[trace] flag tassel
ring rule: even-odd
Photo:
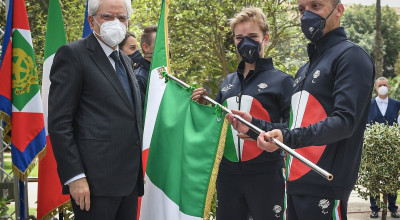
[[[206,199],[204,211],[203,220],[209,220],[211,209],[211,204],[216,188],[216,182],[218,174],[219,166],[224,153],[224,151],[226,136],[228,125],[228,121],[225,119],[221,130],[219,143],[218,146],[215,160],[210,179]]]
[[[62,213],[67,211],[68,210],[72,207],[71,204],[70,200],[69,200],[64,203],[56,207],[44,215],[40,220],[45,219],[51,219],[51,217],[52,217],[58,214],[58,213]],[[64,215],[65,220],[66,219],[69,219],[69,215]]]
[[[26,169],[25,172],[22,173],[14,164],[12,164],[12,168],[14,175],[16,175],[22,181],[27,179],[29,174],[32,170],[38,163],[46,154],[46,148],[44,147],[36,156],[32,161],[35,161],[31,163],[30,164]]]

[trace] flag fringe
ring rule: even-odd
[[[225,118],[223,124],[221,131],[220,138],[216,154],[216,156],[210,179],[205,205],[204,209],[203,220],[209,220],[210,217],[211,205],[216,188],[216,180],[218,175],[219,167],[222,158],[224,153],[225,143],[227,130],[228,126],[228,122]]]
[[[167,67],[168,73],[171,73],[169,53],[169,42],[168,25],[168,21],[169,7],[170,1],[168,0],[166,0],[164,8],[165,8],[164,13],[164,26],[165,48],[167,63]]]
[[[46,154],[46,146],[44,146],[44,147],[36,156],[32,161],[30,165],[29,165],[25,171],[26,172],[22,172],[13,164],[12,163],[12,168],[14,175],[15,175],[22,181],[26,180],[28,177],[28,176],[34,167],[38,164],[39,160],[41,160]]]
[[[6,126],[4,127],[3,134],[3,139],[5,142],[5,143],[9,144],[11,143],[11,139],[9,135],[8,135],[11,130],[11,117],[3,111],[0,111],[0,119],[6,123]],[[0,125],[0,126],[4,126],[2,125]]]
[[[47,213],[42,217],[41,216],[40,220],[49,220],[58,213],[64,212],[72,207],[71,204],[70,199],[62,204],[56,207]],[[67,217],[66,219],[68,219]]]

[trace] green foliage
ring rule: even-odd
[[[400,53],[399,53],[397,58],[396,61],[395,65],[394,66],[395,75],[397,76],[400,75]]]
[[[41,82],[43,66],[44,58],[43,60],[44,55],[45,31],[46,31],[47,15],[48,2],[44,0],[25,0],[28,17],[31,32],[33,47],[33,49],[37,66],[36,70],[39,75],[39,81]],[[42,9],[46,8],[46,10]]]
[[[382,194],[386,197],[389,194],[395,194],[400,187],[400,164],[399,160],[400,156],[400,126],[396,123],[392,126],[376,123],[372,125],[368,125],[364,135],[364,142],[361,162],[358,180],[357,179],[356,188],[359,194],[366,200],[370,196],[376,197]],[[377,201],[377,204],[386,211],[386,205],[384,205],[382,201]]]
[[[1,197],[0,200],[0,217],[4,217],[8,216],[7,213],[9,209],[7,206],[7,198],[5,197]]]
[[[215,191],[211,204],[211,208],[210,219],[216,219],[216,214],[217,198],[217,194]]]
[[[240,0],[236,1],[224,0],[207,0],[201,1],[193,0],[170,2],[168,23],[169,23],[170,49],[172,55],[171,60],[171,67],[177,76],[188,82],[202,84],[208,89],[210,94],[215,95],[226,75],[236,70],[240,58],[236,52],[233,40],[233,36],[229,26],[228,20],[245,7],[253,6],[262,8],[269,20],[270,32],[270,42],[265,51],[265,56],[272,56],[277,68],[293,75],[307,58],[305,51],[306,42],[299,27],[299,16],[296,8],[298,0],[270,0],[258,1]],[[143,26],[158,24],[161,0],[133,0],[132,4],[134,11],[131,21],[131,30],[140,38]]]
[[[375,32],[376,24],[375,26],[376,18],[376,10],[375,5],[369,6],[355,5],[345,10],[342,20],[342,24],[345,28],[349,39],[365,48],[370,55],[373,60],[374,58]],[[388,77],[394,77],[394,66],[400,50],[400,32],[399,17],[394,9],[387,6],[382,7],[382,32],[384,56],[384,69],[383,76]]]
[[[390,88],[389,95],[390,97],[395,99],[400,100],[400,75],[397,75],[397,76],[391,79],[389,79],[390,84]]]

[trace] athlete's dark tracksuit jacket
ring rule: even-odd
[[[373,63],[364,49],[348,40],[345,33],[344,28],[340,27],[329,32],[319,42],[308,44],[308,52],[310,61],[300,68],[295,77],[294,88],[291,105],[292,113],[289,128],[282,130],[284,143],[310,159],[322,168],[334,175],[333,181],[329,181],[304,166],[299,166],[300,162],[293,160],[288,156],[287,161],[287,194],[292,195],[305,195],[331,199],[337,199],[347,201],[356,181],[360,163],[364,132],[369,110],[371,93],[373,88],[375,72]]]
[[[143,101],[144,102],[147,90],[147,85],[149,73],[149,71],[151,63],[142,57],[139,63],[137,64],[137,68],[135,65],[135,71],[137,79],[141,93],[141,97]]]
[[[249,72],[246,78],[243,78],[244,61],[239,64],[238,71],[227,75],[215,100],[220,103],[227,101],[229,109],[239,109],[250,112],[253,115],[261,115],[266,120],[277,124],[272,124],[270,128],[284,128],[288,126],[289,115],[290,111],[290,97],[293,87],[293,78],[289,75],[273,68],[272,58],[259,58],[256,62],[255,70]],[[261,173],[263,175],[267,172],[275,171],[280,173],[272,177],[267,181],[278,185],[284,187],[283,176],[281,170],[284,166],[283,156],[278,151],[271,153],[263,151],[256,146],[256,141],[242,141],[243,149],[236,147],[236,152],[231,152],[230,156],[227,147],[220,165],[218,182],[221,187],[218,191],[218,200],[221,201],[221,191],[229,185],[236,185],[240,190],[244,188],[253,188],[253,192],[264,195],[264,192],[257,192],[254,181],[261,185],[265,183],[263,179],[261,183],[258,179],[253,181],[253,186],[246,186],[236,181],[221,183],[221,174],[235,176],[235,178],[239,178],[246,179],[244,175]],[[264,185],[263,191],[267,191],[268,195],[263,197],[273,196],[273,192]],[[243,207],[236,207],[223,209],[231,213]],[[270,208],[264,207],[261,212],[269,212],[273,213],[273,204]],[[260,201],[249,195],[244,195],[247,200]],[[225,219],[234,219],[239,217],[231,218],[224,214]],[[238,137],[233,134],[233,140],[238,141]],[[235,191],[230,194],[240,194],[240,192]],[[219,203],[218,210],[221,211],[221,203]],[[277,198],[283,200],[283,194]],[[254,210],[253,218],[257,215]],[[271,217],[258,217],[263,219]],[[251,206],[251,203],[246,204]],[[233,201],[228,203],[235,203]],[[271,123],[265,123],[270,125]]]

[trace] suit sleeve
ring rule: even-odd
[[[143,76],[139,74],[137,76],[136,74],[137,81],[140,89],[141,97],[141,98],[144,104],[144,102],[146,97],[147,87],[147,79]]]
[[[77,144],[74,138],[74,131],[73,126],[75,113],[79,107],[80,98],[83,84],[82,79],[82,69],[78,57],[77,52],[72,50],[70,46],[64,44],[57,52],[54,58],[50,74],[50,79],[51,83],[49,95],[49,106],[48,129],[56,161],[61,182],[63,184],[68,180],[79,174],[85,173],[81,160]]]
[[[314,146],[330,144],[352,136],[360,122],[365,124],[365,121],[361,121],[365,111],[370,111],[367,108],[369,103],[373,86],[374,76],[375,75],[373,63],[365,52],[360,47],[353,47],[348,50],[338,59],[337,64],[333,67],[335,71],[332,94],[334,111],[324,120],[306,127],[296,128],[292,130],[286,129],[282,130],[284,143],[293,148],[298,148],[308,146]]]
[[[265,131],[269,131],[275,129],[283,129],[288,128],[290,116],[290,110],[291,98],[293,91],[293,81],[292,77],[288,75],[282,82],[280,86],[279,85],[280,91],[280,97],[279,106],[281,110],[281,121],[276,123],[269,122],[255,118],[253,116],[251,123],[253,124],[259,128]],[[258,136],[259,135],[255,132],[251,130],[247,131],[247,135],[256,140]]]

